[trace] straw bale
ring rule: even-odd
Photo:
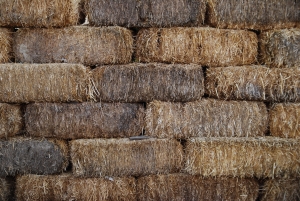
[[[210,68],[207,70],[206,85],[206,91],[209,95],[211,97],[222,99],[254,100],[259,101],[282,102],[295,102],[300,101],[300,68],[268,68],[264,66],[254,66],[246,66],[219,68]]]
[[[246,0],[240,1],[230,0],[232,1],[224,0],[208,0],[208,9],[207,7],[208,15],[208,24],[212,26],[220,28],[237,29],[252,29],[261,30],[274,29],[289,28],[294,27],[300,24],[300,5],[298,0]]]
[[[5,201],[9,200],[10,192],[10,186],[9,181],[5,178],[0,178],[0,201]]]
[[[73,174],[76,176],[99,177],[104,176],[138,176],[161,173],[164,174],[176,172],[181,170],[183,163],[183,149],[180,143],[176,140],[160,139],[151,139],[135,141],[131,141],[128,139],[82,139],[78,140],[70,141],[71,147],[71,158],[73,166]]]
[[[120,27],[102,27],[102,28],[83,26],[74,26],[76,27],[71,27],[59,29],[20,29],[16,32],[14,50],[17,62],[38,63],[80,63],[91,66],[101,64],[119,64],[128,63],[131,61],[133,45],[133,39],[130,30]]]
[[[28,105],[25,114],[25,119],[26,129],[30,136],[41,137],[49,137],[66,139],[87,138],[93,138],[102,137],[106,138],[115,137],[127,137],[141,135],[144,123],[144,108],[142,104],[118,103],[113,104],[105,103],[95,103],[87,102],[85,103],[75,103],[71,104],[63,103],[37,103]]]
[[[199,101],[184,103],[175,103],[154,101],[147,106],[146,115],[146,134],[152,136],[160,138],[173,138],[206,137],[252,137],[263,136],[267,130],[268,122],[268,114],[267,109],[264,103],[258,102],[234,101],[224,101],[212,99],[203,99]]]
[[[186,151],[186,171],[191,174],[195,175],[212,176],[252,177],[265,178],[290,178],[300,176],[300,161],[298,160],[300,156],[300,143],[298,140],[269,137],[264,138],[193,138],[188,140]]]
[[[13,63],[11,64],[0,64],[0,102],[7,102],[24,103],[31,102],[59,102],[82,101],[87,99],[89,75],[87,68],[79,64],[19,64]]]
[[[0,63],[4,63],[9,62],[11,58],[12,46],[12,35],[11,30],[4,28],[0,28]],[[1,16],[1,12],[0,10],[0,14]],[[0,9],[1,11],[1,7]]]
[[[260,50],[261,58],[260,57],[261,62],[271,67],[300,67],[300,29],[286,29],[282,30],[275,30],[266,32],[262,32],[259,37]]]
[[[22,120],[23,113],[22,115],[21,109],[19,105],[11,105],[4,103],[0,103],[0,139],[3,138],[5,138],[16,135],[22,128],[23,124],[23,118]]]
[[[204,94],[204,78],[201,66],[197,65],[166,64],[154,63],[148,64],[134,63],[127,65],[107,66],[96,68],[92,72],[95,96],[97,100],[112,102],[149,102],[153,100],[174,101],[191,101],[200,99]]]
[[[135,179],[131,177],[117,178],[80,178],[74,177],[69,174],[65,174],[61,175],[49,176],[33,175],[29,175],[21,176],[17,177],[16,184],[16,200],[29,201],[38,201],[42,200],[61,201],[77,200],[112,201],[120,201],[135,200]]]

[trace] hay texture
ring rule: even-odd
[[[43,140],[24,138],[15,138],[5,141],[0,141],[0,151],[1,155],[0,160],[0,176],[14,176],[18,174],[53,174],[62,172],[66,168],[68,164],[67,158],[68,154],[68,150],[67,145],[64,141],[56,140]]]
[[[138,32],[137,40],[136,57],[140,62],[154,62],[177,63],[186,63],[184,64],[192,63],[210,66],[221,66],[240,65],[251,64],[256,61],[258,41],[256,34],[250,31],[238,30],[231,30],[208,28],[187,28],[178,27],[174,28],[164,28],[160,29],[156,28],[143,29]]]
[[[142,104],[118,103],[114,104],[104,103],[95,103],[87,102],[85,103],[75,103],[71,104],[63,103],[37,103],[28,105],[26,110],[25,117],[26,129],[30,136],[41,137],[49,137],[66,139],[89,138],[103,137],[103,138],[136,136],[142,133],[144,122],[144,108]]]
[[[87,179],[73,177],[72,175],[68,174],[64,174],[62,175],[50,176],[32,175],[18,176],[16,182],[16,200],[29,201],[36,201],[45,200],[58,201],[80,200],[119,201],[135,200],[135,179],[131,177],[117,178],[85,178]]]
[[[260,57],[261,62],[271,67],[300,67],[300,29],[286,29],[282,30],[275,30],[266,32],[262,32],[259,37],[260,49],[261,59]]]
[[[211,97],[223,99],[254,100],[259,101],[282,102],[295,102],[300,101],[300,68],[268,68],[264,66],[256,66],[251,66],[230,67],[222,68],[210,68],[207,70],[206,89],[209,96]]]
[[[188,101],[199,100],[204,94],[204,78],[201,66],[197,65],[166,64],[156,63],[146,64],[134,63],[135,64],[109,66],[99,67],[92,71],[93,85],[96,99],[101,101],[114,102],[149,102],[153,100],[174,101]]]
[[[265,0],[246,0],[240,1],[230,0],[232,1],[224,0],[208,0],[208,24],[212,26],[220,28],[237,29],[254,29],[259,30],[276,29],[289,28],[294,27],[300,24],[300,6],[299,1],[291,0],[271,0],[273,1]]]
[[[15,135],[21,130],[23,125],[23,121],[22,117],[23,115],[21,111],[21,109],[19,105],[11,105],[4,103],[0,103],[0,139],[10,137]]]
[[[71,151],[71,158],[73,166],[73,174],[76,176],[97,177],[106,176],[137,176],[162,173],[160,174],[166,174],[180,171],[183,164],[183,149],[180,143],[176,140],[160,139],[152,139],[136,141],[131,141],[128,139],[83,139],[79,140],[70,141]]]
[[[109,26],[114,25],[130,27],[160,27],[183,26],[200,26],[204,23],[206,7],[206,2],[203,0],[167,0],[163,1],[151,0],[145,0],[141,1],[133,0],[116,0],[112,1],[98,0],[86,0],[86,11],[91,24],[98,26]]]
[[[4,63],[9,62],[11,58],[12,46],[12,34],[10,29],[2,28],[0,28],[0,63]],[[0,14],[1,16],[1,12],[0,10]],[[1,11],[1,7],[0,9]]]
[[[14,50],[17,62],[38,63],[81,63],[86,65],[111,64],[122,64],[131,62],[133,41],[131,32],[125,28],[117,27],[105,27],[101,28],[82,26],[77,26],[61,29],[20,29],[16,32]]]
[[[10,185],[8,180],[4,178],[0,178],[0,201],[5,201],[9,200],[11,190],[10,192]]]
[[[299,176],[300,172],[300,163],[298,159],[300,152],[300,142],[293,139],[286,139],[271,137],[267,137],[263,138],[193,138],[187,141],[186,156],[186,171],[190,174],[194,175],[213,176],[249,177],[266,178],[290,178]]]
[[[88,77],[89,73],[87,68],[79,64],[15,64],[0,64],[0,101],[3,102],[25,103],[30,102],[59,102],[82,101],[87,99],[88,89]]]
[[[146,115],[146,135],[148,135],[160,138],[176,138],[205,137],[252,137],[263,136],[267,130],[268,122],[268,113],[264,103],[257,102],[235,101],[224,101],[212,99],[204,99],[196,102],[180,103],[161,102],[157,101],[152,102],[147,106]]]

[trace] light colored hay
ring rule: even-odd
[[[199,100],[204,94],[204,79],[201,66],[197,65],[165,64],[155,63],[147,64],[133,63],[135,64],[123,65],[107,66],[99,67],[92,71],[93,85],[96,99],[98,100],[112,102],[149,102],[153,100],[176,101],[188,101]]]
[[[22,115],[21,109],[19,105],[11,105],[3,103],[0,103],[0,138],[5,138],[16,135],[22,128],[23,124],[23,118],[22,120],[23,113]]]
[[[142,104],[118,103],[113,104],[105,103],[77,103],[71,104],[61,103],[63,104],[55,103],[35,103],[27,106],[25,116],[26,129],[30,136],[41,137],[52,137],[66,139],[89,138],[103,137],[107,138],[116,137],[127,137],[140,135],[142,132],[144,124],[144,108]]]
[[[252,64],[256,61],[258,41],[256,34],[250,31],[238,30],[231,30],[208,28],[185,28],[177,27],[175,28],[164,28],[160,29],[156,28],[143,29],[139,31],[137,38],[137,43],[136,58],[142,62],[155,62],[178,63],[193,63],[210,66],[223,66]]]
[[[10,186],[8,180],[4,178],[0,178],[0,201],[5,201],[9,200],[10,192]]]
[[[17,62],[42,63],[81,63],[87,65],[110,64],[119,64],[128,63],[131,61],[133,45],[133,39],[130,30],[120,27],[102,27],[102,28],[83,26],[77,26],[60,29],[20,29],[16,32],[15,39],[14,50]]]
[[[183,149],[180,143],[176,140],[160,139],[152,139],[136,141],[131,141],[128,139],[82,139],[80,140],[75,140],[70,142],[71,158],[73,166],[73,174],[76,176],[97,177],[106,176],[137,176],[162,173],[162,174],[166,174],[180,171],[183,164]]]
[[[4,28],[0,28],[0,63],[4,63],[9,62],[11,58],[12,46],[12,35],[11,30]],[[0,4],[1,6],[1,2]],[[0,12],[1,14],[1,10]]]
[[[271,69],[264,66],[239,66],[241,67],[210,68],[207,70],[206,89],[210,97],[225,99],[252,100],[278,102],[296,102],[300,100],[300,68],[273,68]]]
[[[191,174],[195,175],[212,176],[252,177],[263,178],[272,178],[276,177],[281,178],[290,178],[300,176],[300,161],[298,160],[300,156],[300,143],[298,140],[269,137],[263,138],[193,138],[188,141],[186,151],[186,171]]]
[[[154,136],[160,138],[178,138],[201,137],[251,137],[264,136],[268,125],[268,113],[265,105],[259,102],[233,101],[225,101],[210,99],[204,99],[200,101],[184,103],[172,103],[155,101],[147,105],[146,116],[146,135]]]

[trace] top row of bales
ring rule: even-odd
[[[129,27],[149,27],[200,26],[207,25],[220,28],[265,30],[269,29],[290,28],[300,26],[300,2],[297,0],[246,0],[242,1],[228,0],[166,0],[162,1],[152,0],[114,0],[112,1],[102,0],[20,0],[16,1],[6,0],[0,1],[0,26],[5,27],[61,27],[77,25],[84,20],[84,13],[87,15],[91,25],[96,26],[110,26],[115,25]]]

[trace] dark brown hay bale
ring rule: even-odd
[[[0,102],[13,102],[17,103],[32,102],[58,102],[81,101],[86,100],[88,92],[87,90],[89,73],[87,68],[79,64],[12,64],[0,64]]]
[[[82,139],[80,140],[75,140],[71,141],[71,156],[73,167],[73,174],[76,176],[99,177],[104,176],[137,176],[162,173],[162,174],[166,174],[180,171],[183,164],[183,149],[180,143],[176,140],[160,139],[152,139],[136,141],[131,141],[128,139]]]
[[[119,64],[128,63],[131,61],[133,44],[133,39],[130,30],[119,27],[105,27],[101,28],[82,26],[77,26],[75,27],[71,27],[60,29],[20,29],[16,32],[14,50],[17,62],[42,63],[81,63],[87,65],[110,64]]]
[[[252,177],[263,178],[272,178],[276,177],[283,178],[290,178],[300,176],[300,161],[298,160],[300,156],[300,143],[298,140],[277,138],[273,137],[267,137],[263,138],[193,138],[188,141],[186,151],[186,171],[191,174],[195,175],[212,176]]]
[[[161,1],[145,0],[141,1],[131,0],[116,0],[112,1],[98,0],[88,0],[86,3],[86,10],[89,19],[92,25],[101,26],[107,26],[116,25],[130,27],[147,27],[152,26],[157,27],[186,26],[200,26],[204,23],[206,6],[206,2],[203,0],[169,0]]]
[[[4,63],[9,62],[11,58],[12,46],[12,37],[11,30],[3,28],[0,28],[0,63]],[[1,12],[0,10],[0,14],[1,16]],[[1,5],[1,1],[0,4]],[[1,10],[1,6],[0,7]]]
[[[186,63],[193,63],[210,66],[219,66],[240,65],[251,64],[255,62],[257,54],[258,39],[255,33],[249,31],[239,30],[231,30],[208,28],[184,28],[179,27],[175,28],[164,28],[160,29],[156,28],[143,29],[138,33],[137,40],[137,47],[136,56],[139,61],[146,62]]]
[[[210,99],[204,99],[200,101],[184,103],[174,103],[154,101],[147,106],[146,115],[146,135],[154,136],[160,138],[178,138],[201,137],[251,137],[264,136],[268,125],[268,113],[265,104],[260,102],[232,101],[225,101]]]
[[[259,38],[260,46],[261,62],[271,67],[300,67],[300,29],[286,29],[282,30],[277,30],[265,32],[261,33]]]
[[[6,138],[12,136],[13,136],[19,132],[22,128],[23,124],[22,114],[21,109],[19,105],[11,105],[3,103],[0,103],[0,138]]]
[[[5,201],[9,200],[10,192],[10,185],[8,180],[4,178],[0,178],[0,201]]]
[[[51,176],[32,175],[28,175],[17,177],[16,186],[16,200],[28,200],[32,201],[49,200],[53,201],[70,200],[84,200],[119,201],[135,200],[136,193],[135,186],[135,179],[131,177],[117,178],[85,178],[87,179],[73,177],[72,175],[66,174],[61,175]]]
[[[67,145],[64,141],[56,140],[42,140],[22,138],[16,138],[5,141],[0,141],[0,151],[1,155],[0,160],[0,176],[14,176],[18,174],[53,174],[62,172],[66,168],[68,164],[67,155],[68,157],[68,150]]]
[[[119,101],[124,102],[149,102],[153,100],[174,101],[188,101],[199,100],[204,94],[204,79],[201,66],[197,65],[165,64],[154,63],[146,64],[135,63],[133,64],[118,66],[106,66],[97,68],[92,71],[93,83],[96,100],[115,102]]]
[[[213,26],[220,28],[247,29],[252,29],[261,30],[287,28],[296,27],[294,26],[300,25],[300,5],[298,0],[271,0],[273,1],[265,0],[247,0],[239,1],[217,0],[208,0],[208,23]]]
[[[40,137],[50,137],[66,139],[90,138],[103,137],[107,138],[114,137],[127,137],[141,135],[144,124],[144,108],[142,104],[118,103],[114,104],[104,103],[77,103],[71,104],[61,103],[63,104],[55,103],[38,103],[28,105],[26,111],[25,116],[26,130],[31,136]]]
[[[291,102],[296,102],[300,100],[300,68],[284,68],[280,69],[276,68],[271,69],[264,66],[239,66],[241,67],[211,68],[207,69],[206,90],[210,97],[225,99],[252,100],[260,101]]]

